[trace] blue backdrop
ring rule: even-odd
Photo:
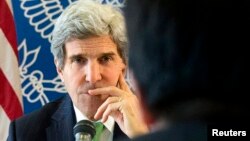
[[[12,0],[13,7],[17,33],[18,39],[19,63],[19,67],[21,80],[23,100],[24,108],[24,112],[27,113],[39,108],[45,104],[62,96],[66,93],[66,91],[58,76],[54,65],[52,53],[51,55],[50,50],[51,33],[53,29],[55,21],[57,18],[68,5],[76,0]],[[102,3],[107,4],[111,4],[115,6],[120,8],[124,6],[125,0],[95,0]]]

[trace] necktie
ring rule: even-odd
[[[100,136],[105,127],[104,127],[103,123],[99,122],[96,122],[95,125],[96,133],[93,139],[93,141],[100,141]]]

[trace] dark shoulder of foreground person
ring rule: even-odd
[[[153,131],[149,134],[148,134],[131,139],[131,141],[173,141],[191,141],[189,140],[196,141],[207,141],[207,124],[203,122],[193,120],[195,121],[183,122],[179,122],[172,125],[168,128],[162,129],[158,131]],[[124,141],[129,141],[127,140],[121,140]]]

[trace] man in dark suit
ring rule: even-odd
[[[20,141],[24,140],[31,141],[35,140],[38,141],[73,141],[75,140],[73,134],[73,128],[76,123],[76,119],[75,114],[72,103],[70,98],[67,94],[66,96],[50,103],[46,105],[42,108],[41,109],[31,113],[11,123],[10,130],[10,132],[8,140],[13,141]],[[117,124],[115,124],[114,131],[114,135],[113,140],[118,140],[124,138],[128,138],[127,135],[122,132]]]
[[[137,92],[140,96],[141,101],[144,108],[146,121],[150,123],[154,132],[146,136],[134,139],[140,141],[198,141],[231,139],[238,140],[247,140],[247,130],[249,127],[249,114],[247,114],[249,105],[249,101],[247,97],[249,94],[249,57],[250,57],[248,49],[250,45],[250,5],[248,0],[151,0],[128,0],[125,9],[125,16],[127,24],[128,36],[130,45],[129,60],[129,64],[134,75],[137,86]]]
[[[69,94],[56,101],[50,103],[46,105],[39,110],[24,116],[11,123],[8,141],[29,141],[34,140],[67,141],[74,140],[73,129],[74,125],[79,121],[84,119],[96,122],[102,122],[104,125],[98,141],[111,141],[125,136],[131,138],[143,133],[148,132],[147,126],[140,115],[140,107],[136,96],[131,91],[124,78],[127,62],[127,40],[123,16],[119,11],[107,5],[103,5],[93,1],[88,0],[73,2],[60,16],[56,22],[52,37],[52,44],[51,51],[54,56],[57,71]]]

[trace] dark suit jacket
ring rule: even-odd
[[[10,124],[9,135],[7,140],[10,141],[74,141],[73,128],[76,123],[76,119],[74,111],[72,102],[69,96],[67,94],[66,96],[48,104],[44,106],[40,109],[24,116],[14,121]],[[117,140],[121,138],[129,138],[120,130],[119,125],[115,124],[114,135],[113,140]]]
[[[202,122],[198,122],[194,121],[196,122],[186,122],[175,124],[169,127],[168,128],[153,132],[149,134],[138,137],[132,140],[133,141],[207,141],[207,128],[206,124],[200,123]],[[122,140],[125,141],[129,141],[127,140]]]
[[[215,135],[216,136],[212,136],[213,131],[211,130],[214,129],[218,129],[221,131],[231,131],[229,130],[238,131],[246,131],[246,134],[249,128],[249,122],[247,122],[247,119],[237,119],[236,121],[232,120],[228,121],[225,117],[223,121],[215,119],[216,120],[211,120],[204,122],[199,121],[195,120],[191,121],[179,122],[171,125],[166,128],[159,131],[155,132],[133,139],[132,141],[220,141],[224,140],[229,141],[233,140],[234,141],[249,141],[249,140],[248,136],[237,136],[227,133],[224,137]],[[125,141],[129,141],[127,140],[122,140]],[[244,121],[239,121],[242,120]]]

